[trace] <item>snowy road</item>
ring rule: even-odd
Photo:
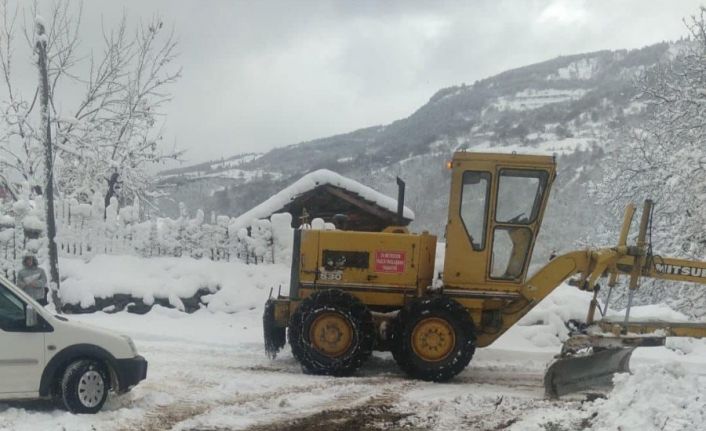
[[[338,378],[304,375],[288,350],[272,362],[263,355],[259,309],[233,314],[199,312],[191,316],[168,309],[158,309],[145,316],[100,313],[75,318],[122,331],[134,337],[141,352],[150,362],[149,377],[130,394],[110,399],[104,411],[95,416],[75,416],[53,409],[46,403],[22,403],[0,404],[0,430],[104,430],[108,431],[149,430],[384,430],[396,429],[417,430],[532,430],[562,430],[589,429],[595,414],[594,404],[580,400],[550,401],[543,398],[542,373],[552,354],[548,348],[544,351],[511,350],[515,341],[511,333],[498,347],[479,350],[470,367],[449,384],[435,384],[406,379],[388,354],[378,354],[353,378]],[[681,360],[663,348],[662,354],[637,358],[638,367],[648,363]],[[685,368],[703,369],[706,357],[695,358],[690,354]]]

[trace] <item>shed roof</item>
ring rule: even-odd
[[[392,213],[397,213],[397,200],[381,193],[356,181],[326,169],[321,169],[305,175],[292,184],[250,210],[234,219],[231,223],[231,227],[241,228],[252,225],[256,220],[267,218],[273,214],[280,211],[298,197],[320,186],[329,185],[343,189]],[[405,206],[403,213],[404,219],[413,220],[415,216],[413,211]]]

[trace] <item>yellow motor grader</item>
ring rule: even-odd
[[[397,364],[411,377],[432,381],[446,381],[462,371],[469,363],[476,349],[490,345],[564,281],[594,294],[585,321],[574,325],[572,335],[545,375],[545,390],[551,397],[610,385],[613,373],[627,371],[631,353],[638,346],[663,345],[667,336],[706,337],[706,324],[631,322],[628,314],[641,277],[706,284],[706,263],[655,256],[647,240],[653,203],[645,202],[636,244],[627,246],[628,233],[635,211],[634,205],[628,206],[618,243],[616,247],[575,251],[554,258],[528,278],[528,267],[556,171],[555,159],[550,156],[456,152],[449,164],[451,182],[443,273],[440,280],[433,280],[437,238],[429,233],[414,234],[394,225],[381,232],[359,232],[340,230],[295,230],[289,295],[268,299],[263,317],[266,352],[273,358],[285,344],[287,332],[293,355],[309,373],[339,376],[350,375],[370,357],[373,350],[390,350]],[[621,321],[595,319],[596,311],[605,312],[597,299],[600,278],[607,277],[610,290],[617,286],[618,274],[629,275],[628,310]],[[398,213],[402,215],[404,187],[401,183]]]

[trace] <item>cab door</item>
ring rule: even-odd
[[[448,166],[451,170],[451,184],[448,219],[446,231],[446,248],[443,277],[445,286],[456,289],[479,291],[518,292],[526,275],[530,257],[540,226],[550,187],[556,173],[555,160],[550,156],[464,152],[457,152]]]
[[[25,312],[27,305],[23,300],[0,281],[0,397],[12,395],[17,397],[28,396],[34,396],[38,395],[41,376],[45,363],[45,338],[41,328],[27,328]]]
[[[512,283],[523,283],[525,278],[535,241],[540,227],[550,179],[550,172],[543,169],[500,167],[496,173],[497,183],[496,203],[491,222],[491,257],[487,273],[489,282]]]

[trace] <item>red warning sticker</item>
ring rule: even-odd
[[[375,252],[375,271],[382,273],[403,273],[405,269],[406,252],[402,251],[381,251],[379,250]]]

